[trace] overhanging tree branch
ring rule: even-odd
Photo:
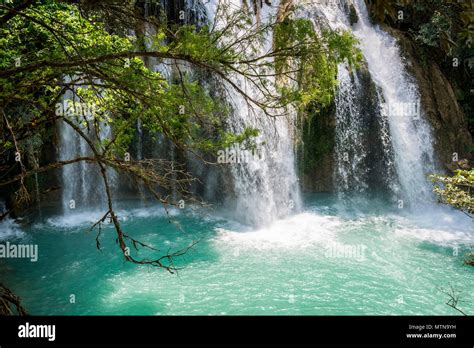
[[[18,14],[34,4],[37,0],[28,0],[14,8],[9,8],[5,6],[1,6],[3,7],[1,8],[8,9],[6,14],[1,17],[0,18],[0,26],[2,26],[8,21]]]

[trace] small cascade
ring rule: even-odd
[[[423,114],[420,103],[420,97],[416,83],[408,74],[404,65],[396,40],[377,26],[371,24],[364,0],[355,0],[354,4],[360,20],[354,25],[354,33],[359,40],[361,48],[367,61],[369,71],[376,85],[380,87],[383,99],[381,103],[383,116],[387,116],[390,132],[390,137],[394,152],[394,163],[401,190],[398,198],[411,205],[426,203],[431,200],[431,188],[425,175],[434,172],[434,155],[432,143],[431,129]]]
[[[371,193],[389,193],[392,199],[401,200],[405,203],[411,205],[430,200],[431,189],[424,175],[434,170],[434,158],[429,124],[424,120],[416,84],[407,73],[395,39],[370,22],[364,0],[355,0],[353,3],[358,16],[358,22],[350,25],[348,1],[330,1],[309,6],[305,14],[317,23],[333,30],[351,30],[358,39],[365,59],[362,68],[355,71],[342,64],[338,67],[338,87],[335,100],[336,108],[335,171],[334,179],[337,190],[342,193],[349,193],[364,197]]]
[[[336,137],[335,141],[336,173],[336,186],[338,190],[343,192],[352,191],[360,192],[364,191],[368,188],[368,184],[366,180],[368,170],[364,164],[368,155],[366,145],[361,143],[363,139],[364,129],[363,116],[357,98],[358,92],[361,91],[359,80],[356,75],[351,76],[349,72],[343,64],[338,67],[338,78],[339,84],[335,102],[336,104]]]
[[[97,208],[105,209],[107,200],[105,193],[103,179],[96,164],[82,161],[66,165],[62,167],[62,199],[63,213],[66,215]],[[89,145],[70,125],[62,120],[59,124],[60,143],[58,151],[59,159],[63,161],[72,160],[81,157],[93,157],[92,151]],[[68,119],[72,121],[90,138],[97,142],[111,137],[112,131],[110,125],[102,123],[98,124],[86,119],[87,121],[82,120],[83,115],[73,112],[75,103],[79,103],[74,97],[74,93],[69,90],[65,94],[62,101],[62,109]],[[109,169],[107,172],[109,184],[113,190],[117,183],[117,175],[115,171]],[[99,127],[97,133],[95,127]]]
[[[136,150],[137,154],[137,158],[138,160],[142,160],[144,159],[143,152],[143,134],[142,123],[140,119],[138,119],[137,122],[136,126],[137,134]]]
[[[295,169],[295,157],[292,138],[296,113],[292,113],[287,117],[281,117],[271,118],[259,109],[250,105],[244,97],[229,86],[227,100],[231,103],[233,110],[228,126],[230,131],[237,134],[242,133],[246,127],[257,128],[261,132],[257,140],[257,149],[252,151],[237,146],[230,150],[237,153],[253,154],[239,163],[228,163],[233,178],[236,200],[234,217],[239,221],[255,225],[263,225],[285,216],[297,210],[301,205],[298,181]],[[240,77],[234,77],[236,84],[247,94],[256,99],[260,98],[261,94],[251,83]],[[216,3],[211,1],[208,5],[208,10],[210,21],[217,21],[216,26],[223,25],[219,19],[215,17]],[[271,37],[266,37],[260,47],[248,47],[249,51],[254,50],[266,50],[271,43]],[[261,15],[262,23],[272,17],[270,11],[275,10],[264,5]],[[241,1],[226,1],[230,11],[241,11]],[[237,38],[240,33],[235,33]]]
[[[137,119],[136,128],[137,132],[136,149],[136,156],[138,161],[145,159],[144,154],[144,134],[142,126],[142,123],[140,119]],[[146,193],[145,187],[144,186],[142,182],[138,182],[137,185],[139,196],[142,202],[145,201]]]
[[[335,99],[336,109],[336,134],[334,155],[336,160],[335,173],[335,184],[340,195],[347,197],[348,195],[369,198],[366,196],[390,193],[392,197],[399,190],[397,177],[395,171],[393,149],[391,143],[388,120],[382,109],[380,90],[372,82],[369,75],[361,71],[355,71],[349,72],[344,65],[339,65],[338,70],[338,78],[339,84]]]

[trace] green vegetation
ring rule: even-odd
[[[473,218],[474,210],[474,169],[469,170],[456,170],[454,175],[452,176],[431,175],[430,177],[434,185],[434,192],[436,192],[441,203],[450,205],[462,211]],[[465,261],[466,264],[474,266],[474,253],[470,253]]]
[[[474,87],[472,84],[474,64],[474,2],[470,0],[463,1],[451,0],[427,0],[423,1],[411,0],[368,0],[370,10],[373,17],[376,21],[384,23],[406,32],[419,46],[424,52],[424,56],[438,63],[446,75],[450,79],[462,107],[466,114],[471,134],[474,134],[474,99],[471,91]],[[400,12],[404,18],[399,18]]]
[[[130,255],[129,248],[150,248],[123,231],[114,210],[114,203],[107,176],[107,169],[112,168],[141,182],[155,198],[166,205],[173,204],[168,193],[174,182],[178,181],[181,197],[192,199],[188,189],[193,179],[184,169],[184,163],[169,163],[161,159],[129,160],[126,155],[131,153],[137,121],[152,138],[160,134],[183,153],[188,152],[211,162],[215,152],[234,143],[252,142],[259,129],[247,128],[240,135],[228,132],[226,125],[231,110],[219,93],[205,86],[221,85],[242,95],[251,107],[262,109],[267,116],[276,116],[291,109],[304,110],[309,104],[314,111],[330,103],[336,80],[335,68],[337,63],[347,59],[352,64],[357,58],[353,37],[346,33],[325,32],[319,37],[309,21],[289,18],[283,22],[252,25],[252,17],[245,11],[233,11],[221,2],[216,14],[223,26],[192,25],[167,18],[163,15],[145,16],[139,1],[124,1],[118,6],[112,1],[96,2],[88,1],[16,0],[0,6],[0,115],[2,126],[0,133],[0,189],[10,197],[10,213],[28,206],[39,196],[36,178],[63,166],[78,162],[95,163],[100,170],[105,186],[109,209],[94,227],[98,227],[97,245],[100,249],[100,226],[107,219],[114,223],[117,234],[117,241],[127,261],[174,270],[172,259],[183,252],[145,260]],[[91,155],[64,161],[58,160],[51,152],[57,145],[55,130],[59,122],[65,122],[89,145]],[[237,79],[242,79],[262,93],[258,98],[240,88]],[[275,34],[274,50],[262,52],[262,38]],[[172,71],[171,78],[154,68],[158,63],[166,63]],[[104,138],[100,133],[107,125],[112,128],[112,137]],[[295,83],[279,84],[283,76]]]
[[[279,92],[291,100],[298,100],[298,126],[300,134],[298,138],[298,172],[304,175],[311,175],[317,165],[332,152],[334,144],[334,130],[330,121],[333,102],[337,85],[337,68],[338,64],[345,62],[352,67],[357,67],[362,58],[362,52],[356,47],[357,41],[351,33],[346,31],[338,32],[323,29],[319,35],[312,22],[306,19],[293,18],[290,10],[287,15],[279,21],[274,31],[274,46],[277,51],[285,47],[292,47],[296,50],[301,50],[312,58],[295,62],[288,57],[279,57],[275,59],[275,69],[280,75]],[[312,40],[312,46],[298,46],[298,42]],[[288,73],[297,71],[296,78],[292,79]]]
[[[352,65],[356,64],[363,58],[360,50],[356,48],[357,41],[350,32],[337,32],[324,30],[321,35],[317,34],[312,22],[306,19],[293,19],[288,16],[276,25],[274,32],[274,46],[276,51],[280,51],[287,47],[291,47],[300,54],[310,57],[310,59],[294,62],[284,56],[275,58],[275,69],[282,76],[288,75],[288,71],[297,71],[296,82],[297,88],[289,87],[287,83],[282,83],[279,89],[284,96],[299,102],[299,106],[303,109],[314,103],[318,110],[328,107],[333,101],[335,88],[337,84],[337,65],[345,61]],[[298,42],[311,42],[311,45],[299,45]]]
[[[434,190],[438,195],[440,202],[450,205],[469,214],[474,214],[474,169],[469,170],[456,170],[455,175],[451,176],[431,175],[430,177],[435,186],[434,185]]]

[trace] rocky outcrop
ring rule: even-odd
[[[450,163],[446,164],[447,169],[452,173],[453,173],[457,170],[469,170],[473,167],[471,163],[466,159],[461,159],[463,160],[453,161]]]
[[[307,110],[308,115],[303,122],[297,158],[302,190],[306,192],[330,192],[335,191],[335,186],[340,184],[335,181],[336,164],[336,107],[334,103],[331,107],[319,111]],[[364,173],[358,176],[364,176],[364,181],[369,182],[372,188],[382,190],[388,186],[387,179],[392,176],[382,175],[390,169],[386,167],[386,163],[392,162],[391,151],[387,151],[381,143],[383,130],[379,118],[380,114],[379,99],[376,86],[373,82],[365,62],[362,62],[359,68],[350,74],[359,81],[359,88],[354,96],[357,107],[360,111],[363,125],[360,136],[360,143],[351,147],[351,142],[342,144],[352,156],[358,156],[351,151],[362,151],[366,153],[363,169]],[[346,115],[345,119],[350,122],[351,115]]]
[[[436,153],[440,162],[444,165],[452,162],[453,154],[456,153],[459,159],[466,158],[470,158],[470,150],[472,147],[472,138],[468,128],[467,121],[462,109],[460,107],[451,84],[441,70],[438,64],[429,58],[423,55],[417,45],[412,41],[402,32],[392,28],[386,27],[385,29],[397,39],[403,55],[406,57],[408,71],[417,81],[421,98],[421,104],[427,118],[431,124],[435,141],[434,145]]]
[[[333,191],[334,148],[335,144],[335,105],[316,113],[312,110],[307,111],[309,115],[303,122],[299,142],[297,158],[301,189],[306,192],[328,192]]]
[[[349,17],[350,25],[353,26],[354,24],[358,23],[359,20],[357,12],[353,4],[352,3],[348,5],[349,7]]]

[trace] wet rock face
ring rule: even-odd
[[[470,150],[472,146],[472,138],[468,128],[467,120],[462,110],[459,105],[455,94],[451,84],[441,70],[437,63],[421,55],[419,48],[408,38],[401,32],[394,28],[383,28],[388,31],[397,39],[403,54],[407,60],[407,66],[408,70],[417,81],[421,98],[421,104],[426,116],[432,127],[435,141],[434,147],[438,158],[442,165],[446,167],[446,163],[450,163],[456,154],[459,159],[466,158],[470,158]]]
[[[357,79],[359,84],[358,91],[354,93],[355,103],[358,109],[361,126],[360,143],[356,144],[350,144],[351,139],[346,139],[341,146],[347,149],[348,157],[352,158],[358,156],[357,151],[364,151],[363,162],[360,166],[362,173],[354,173],[374,191],[385,191],[390,185],[389,178],[395,175],[386,175],[394,170],[388,163],[393,163],[393,152],[382,144],[382,139],[384,131],[381,121],[380,96],[365,64],[361,64],[360,68],[351,72],[352,80]],[[333,103],[331,107],[310,117],[304,122],[297,159],[302,188],[306,192],[333,192],[339,189],[341,184],[337,182],[336,167],[336,107]],[[339,127],[350,127],[353,115],[348,114],[341,118],[347,120]],[[356,187],[355,183],[350,185]]]
[[[383,192],[388,190],[391,184],[391,180],[395,180],[394,155],[388,128],[388,119],[382,115],[381,105],[382,99],[382,93],[377,87],[373,81],[366,65],[362,65],[362,67],[355,72],[361,84],[361,93],[357,99],[360,109],[362,120],[363,138],[364,142],[360,145],[366,154],[362,167],[365,168],[365,181],[370,190],[376,192]]]
[[[426,118],[432,127],[434,143],[434,148],[440,167],[450,171],[457,169],[469,167],[470,152],[473,142],[464,113],[460,107],[451,84],[436,62],[424,58],[415,44],[401,32],[395,29],[383,28],[398,40],[402,54],[406,59],[407,70],[416,81],[419,89],[421,105]],[[335,144],[335,108],[333,107],[310,118],[304,126],[301,138],[303,145],[303,150],[299,150],[298,163],[303,191],[310,192],[334,191],[337,184],[332,180],[336,164],[334,160]],[[391,153],[384,150],[380,143],[381,128],[380,130],[377,90],[366,68],[362,66],[358,71],[354,72],[361,84],[360,90],[361,94],[357,96],[357,104],[363,116],[364,132],[363,141],[359,146],[363,148],[366,155],[363,167],[365,171],[364,175],[369,186],[378,189],[385,189],[388,185],[382,173],[394,170],[384,167],[384,163],[391,163]]]
[[[357,23],[358,23],[359,19],[357,13],[357,12],[353,4],[350,4],[349,7],[349,19],[351,26]]]
[[[301,187],[304,192],[330,192],[334,190],[333,180],[334,162],[334,158],[333,154],[335,145],[335,104],[317,114],[316,114],[304,121],[300,136],[297,159]]]

